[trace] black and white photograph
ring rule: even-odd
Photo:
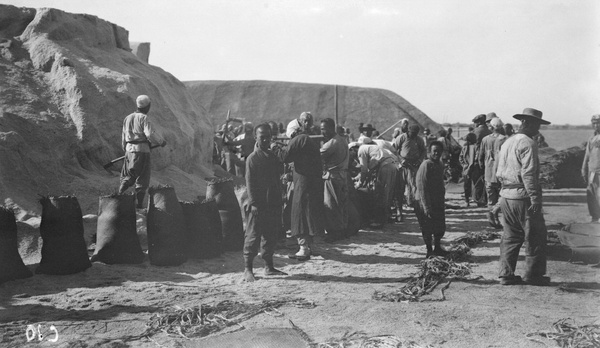
[[[600,348],[600,1],[594,0],[71,0],[0,0],[0,347],[315,348],[553,347]]]

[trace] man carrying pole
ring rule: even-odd
[[[137,204],[136,209],[142,209],[145,194],[150,182],[151,167],[150,154],[150,143],[158,144],[162,147],[166,146],[166,141],[158,134],[153,131],[150,121],[146,118],[151,106],[150,98],[146,95],[141,95],[136,98],[137,111],[127,116],[123,122],[122,137],[122,149],[126,151],[125,158],[121,173],[120,181],[119,194],[123,193],[130,187],[135,184],[135,188]]]

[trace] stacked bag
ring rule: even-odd
[[[99,261],[108,264],[138,264],[143,262],[145,257],[140,245],[136,230],[136,219],[135,196],[130,194],[116,194],[100,197],[98,214],[96,246],[95,251],[91,258],[92,262]]]
[[[25,266],[18,251],[17,234],[17,228],[15,216],[13,211],[0,205],[0,284],[13,280],[27,278],[32,276],[32,272]]]

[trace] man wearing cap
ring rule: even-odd
[[[374,178],[374,193],[375,197],[374,218],[376,224],[375,228],[382,228],[385,223],[389,220],[392,203],[394,197],[397,172],[397,160],[394,154],[373,142],[369,137],[363,137],[363,143],[359,148],[357,154],[360,165],[360,181],[362,185],[367,184],[368,178]]]
[[[483,207],[487,205],[487,194],[485,189],[484,168],[480,167],[479,163],[477,160],[471,173],[471,178],[473,185],[473,197],[478,207]],[[475,125],[475,128],[473,132],[477,137],[476,146],[476,159],[479,158],[480,151],[483,138],[492,133],[486,125],[487,117],[485,114],[479,114],[472,120]]]
[[[408,133],[402,134],[394,140],[394,147],[399,155],[400,164],[399,165],[399,177],[397,181],[396,193],[396,197],[398,201],[397,208],[399,211],[397,217],[397,221],[403,221],[402,206],[405,202],[409,206],[414,205],[414,198],[416,190],[416,186],[415,179],[417,171],[422,161],[426,158],[427,152],[425,142],[422,138],[418,136],[420,129],[418,125],[410,125]]]
[[[587,184],[587,197],[588,209],[591,216],[591,223],[597,223],[600,218],[600,114],[593,115],[591,120],[595,133],[587,142],[585,155],[581,171],[583,179]]]
[[[333,119],[329,118],[325,118],[320,122],[321,133],[324,138],[324,142],[320,150],[321,158],[323,165],[324,193],[324,224],[327,235],[326,237],[328,241],[333,241],[344,237],[348,223],[348,176],[347,178],[349,155],[348,144],[344,138],[335,132],[335,123]]]
[[[124,119],[122,131],[122,147],[125,152],[125,158],[121,173],[120,180],[119,194],[123,193],[130,187],[135,185],[136,198],[137,204],[136,208],[141,209],[145,194],[150,182],[150,173],[151,169],[150,154],[150,144],[156,144],[164,147],[167,143],[161,136],[154,131],[147,117],[151,105],[150,98],[146,95],[139,95],[136,100],[137,111],[129,115]]]
[[[500,118],[494,116],[489,123],[492,133],[483,138],[479,152],[478,162],[480,167],[484,169],[484,177],[487,196],[488,211],[487,215],[490,226],[497,228],[501,228],[502,226],[498,218],[498,214],[500,210],[498,203],[500,188],[500,184],[497,179],[495,173],[497,166],[495,160],[497,156],[496,150],[500,149],[499,144],[497,147],[496,143],[504,141],[505,137],[503,134],[503,123]]]
[[[297,134],[301,134],[302,133],[307,134],[311,134],[311,131],[314,121],[313,115],[309,112],[302,112],[299,118],[293,120],[287,125],[286,132],[287,137],[292,138]]]
[[[525,108],[523,113],[512,116],[521,121],[519,132],[506,140],[500,150],[496,175],[502,185],[500,202],[505,224],[500,246],[500,267],[499,276],[503,285],[509,285],[518,284],[524,281],[529,284],[542,286],[550,284],[550,278],[545,276],[546,270],[546,244],[547,232],[542,211],[542,193],[539,177],[540,170],[537,145],[532,138],[538,132],[541,125],[550,123],[542,118],[542,111],[530,108]],[[514,274],[519,255],[519,251],[524,242],[526,246],[525,251],[525,273],[523,278]]]

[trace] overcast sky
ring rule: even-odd
[[[68,12],[92,14],[126,28],[131,41],[151,42],[150,63],[166,70],[181,80],[266,80],[334,84],[388,89],[400,95],[438,122],[469,122],[476,114],[494,111],[505,120],[528,106],[542,110],[545,118],[554,123],[586,124],[594,113],[600,113],[600,0],[514,0],[406,0],[382,1],[238,0],[144,0],[0,0],[4,3],[29,7],[54,7]]]

